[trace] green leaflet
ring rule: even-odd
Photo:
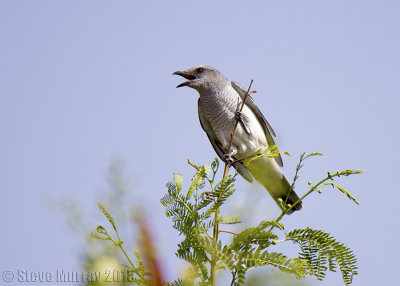
[[[136,250],[135,255],[137,266],[135,265],[127,254],[123,246],[123,240],[120,239],[116,225],[113,218],[109,212],[105,209],[101,203],[97,203],[100,209],[112,226],[115,232],[117,239],[112,238],[111,236],[103,226],[99,225],[96,229],[97,233],[91,233],[92,237],[105,240],[110,240],[115,246],[119,248],[125,256],[128,261],[129,261],[129,265],[124,265],[128,271],[129,275],[127,276],[127,280],[134,283],[138,285],[149,285],[149,272],[147,271],[139,254]]]
[[[292,231],[287,234],[287,238],[295,242],[299,245],[301,250],[300,254],[300,258],[310,264],[311,268],[309,272],[311,275],[315,275],[321,281],[325,276],[327,270],[336,271],[337,265],[342,273],[343,280],[346,285],[350,284],[352,282],[353,276],[357,274],[357,260],[353,252],[343,244],[335,240],[331,235],[320,230],[316,230],[309,228],[304,229],[297,229]]]
[[[343,279],[346,284],[350,284],[353,276],[357,274],[356,267],[356,258],[349,249],[324,232],[309,229],[303,230],[296,230],[286,233],[284,225],[279,220],[285,215],[284,211],[277,219],[261,221],[257,226],[247,228],[236,234],[232,233],[232,240],[227,243],[215,239],[209,231],[217,225],[232,224],[240,224],[240,218],[236,216],[215,215],[228,199],[235,191],[234,184],[235,176],[227,175],[219,182],[214,183],[219,164],[218,160],[213,161],[210,167],[196,164],[189,160],[189,164],[194,167],[195,173],[186,192],[182,190],[182,177],[174,175],[174,183],[167,183],[168,193],[160,200],[166,208],[166,215],[172,219],[173,225],[184,237],[183,241],[178,244],[177,256],[190,263],[193,274],[192,281],[182,280],[176,280],[173,285],[209,285],[210,279],[209,269],[206,265],[215,261],[216,269],[226,269],[232,273],[231,285],[240,285],[244,283],[248,271],[255,267],[275,267],[284,272],[291,273],[300,278],[309,275],[314,275],[319,279],[323,279],[328,271],[335,271],[336,267],[341,270]],[[335,177],[345,176],[362,173],[360,170],[345,170],[334,174],[328,173],[328,176],[315,185],[309,182],[310,189],[302,199],[325,185],[332,185],[356,202],[355,198],[337,184],[332,182]],[[299,257],[290,258],[281,253],[269,251],[269,246],[291,240],[297,243],[300,249]],[[262,152],[258,152],[251,158],[247,158],[247,163],[259,156],[274,157],[281,153],[275,145]],[[302,153],[298,162],[292,185],[294,187],[304,160],[310,157],[323,155],[319,153],[313,153],[306,155]]]
[[[228,228],[233,224],[241,224],[239,216],[227,216],[220,213],[222,207],[235,192],[234,184],[236,175],[225,175],[221,181],[216,181],[219,164],[218,158],[214,160],[210,167],[203,165],[198,165],[188,159],[188,163],[194,168],[194,174],[188,187],[184,188],[182,175],[174,172],[172,181],[167,183],[167,192],[161,199],[161,203],[165,208],[165,215],[172,220],[172,227],[178,231],[182,239],[178,244],[176,256],[189,263],[188,272],[185,276],[165,285],[178,286],[210,285],[214,282],[212,269],[228,271],[233,275],[229,285],[244,285],[248,271],[256,267],[266,267],[278,269],[283,272],[290,273],[299,278],[311,275],[322,281],[328,271],[335,271],[339,270],[346,285],[351,284],[354,276],[357,275],[357,259],[351,250],[328,233],[310,228],[288,231],[280,220],[286,215],[287,209],[283,211],[277,218],[264,220],[254,226],[248,227],[236,233],[221,227]],[[131,282],[140,285],[149,285],[149,274],[140,257],[136,252],[137,267],[133,263],[123,248],[114,219],[106,209],[99,203],[99,207],[110,223],[115,231],[117,239],[112,238],[103,226],[97,226],[97,233],[91,235],[97,238],[112,241],[114,245],[120,248],[130,263],[128,267],[132,272]],[[328,172],[326,177],[315,184],[308,182],[308,186],[300,200],[304,200],[308,196],[315,192],[320,192],[321,187],[329,185],[337,189],[353,201],[358,204],[357,200],[346,190],[333,181],[339,177],[362,173],[362,170],[345,170],[333,173]],[[274,245],[287,243],[289,241],[294,242],[299,248],[300,252],[298,257],[289,257],[284,254],[270,250]],[[300,157],[291,186],[293,190],[305,159],[310,157],[323,155],[319,153],[311,153],[306,156],[304,152]],[[248,158],[246,163],[260,156],[273,157],[283,153],[273,146]],[[232,235],[231,239],[221,241],[218,237],[218,232],[225,232],[227,236]]]
[[[181,175],[178,173],[174,173],[174,181],[175,187],[177,192],[180,192],[182,188],[183,179],[182,175]]]
[[[213,223],[222,224],[237,224],[241,222],[239,219],[240,219],[240,216],[219,216],[217,221]]]
[[[245,263],[247,268],[253,268],[257,266],[272,265],[270,266],[278,267],[281,271],[289,273],[295,274],[297,278],[305,277],[306,273],[306,269],[304,263],[298,259],[294,258],[294,259],[289,258],[284,255],[280,253],[270,252],[266,251],[262,252],[258,250],[254,251],[253,250],[248,252],[244,258]]]
[[[326,185],[330,185],[337,188],[340,191],[347,196],[347,197],[358,205],[359,204],[357,200],[348,192],[342,187],[335,183],[331,182],[327,182],[320,186]]]
[[[309,158],[307,157],[318,156],[323,156],[323,154],[319,152],[313,152],[315,153],[311,153],[305,156],[304,159]]]
[[[186,195],[186,200],[190,199],[190,198],[195,190],[197,190],[203,188],[205,182],[205,178],[207,174],[207,170],[205,166],[201,166],[197,168],[197,172],[196,173],[193,177],[188,191]]]
[[[244,160],[246,166],[250,164],[251,162],[255,160],[259,157],[264,157],[273,158],[277,157],[281,154],[285,154],[286,155],[291,156],[289,152],[279,150],[276,145],[271,145],[273,146],[269,146],[267,149],[263,150],[260,149],[250,156],[247,157],[246,160]]]
[[[102,212],[107,218],[110,223],[116,232],[116,227],[114,221],[114,220],[108,212],[103,206],[101,203],[98,203],[98,206]]]

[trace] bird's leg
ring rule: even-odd
[[[249,128],[245,125],[244,121],[244,117],[241,111],[240,110],[239,103],[239,99],[238,97],[238,101],[237,108],[235,114],[236,119],[240,122],[243,128],[248,135],[250,135],[251,132],[250,132]]]
[[[230,163],[234,162],[234,158],[231,156],[234,156],[237,152],[236,148],[233,146],[232,146],[230,151],[224,155],[225,157],[225,162],[228,164],[232,164]]]

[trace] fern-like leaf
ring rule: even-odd
[[[272,265],[270,266],[278,267],[281,271],[289,273],[295,274],[297,278],[305,277],[307,273],[305,265],[306,263],[298,259],[291,259],[280,253],[270,252],[266,251],[262,252],[258,249],[254,251],[252,248],[243,258],[243,261],[246,263],[246,267],[249,269],[253,268],[257,266]]]
[[[356,200],[354,196],[353,196],[347,191],[345,189],[339,185],[335,183],[331,182],[327,182],[320,186],[327,185],[331,185],[332,187],[336,187],[338,190],[344,194],[351,200],[357,204],[359,204],[357,200]]]
[[[107,210],[105,209],[101,203],[98,203],[98,206],[102,212],[107,218],[110,223],[116,232],[117,232],[116,226],[114,220]]]
[[[299,244],[301,250],[300,257],[302,260],[306,261],[310,264],[311,268],[310,274],[316,276],[318,280],[322,280],[325,276],[327,270],[336,272],[336,266],[338,266],[341,271],[343,280],[346,285],[351,284],[353,276],[357,274],[357,261],[355,256],[351,250],[343,244],[338,242],[328,233],[326,233],[320,230],[316,230],[309,228],[304,229],[299,229],[291,231],[287,234],[287,238]]]

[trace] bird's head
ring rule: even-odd
[[[177,87],[187,86],[195,89],[199,91],[199,92],[206,89],[210,88],[214,88],[225,85],[228,80],[216,69],[212,67],[204,65],[198,65],[183,71],[178,71],[173,73],[173,75],[179,75],[188,80],[178,85]]]

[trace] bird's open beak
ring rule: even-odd
[[[197,78],[193,75],[187,72],[183,71],[177,71],[172,74],[174,75],[178,75],[183,77],[189,80],[187,81],[182,83],[177,86],[177,88],[188,85],[192,79],[193,80]]]

